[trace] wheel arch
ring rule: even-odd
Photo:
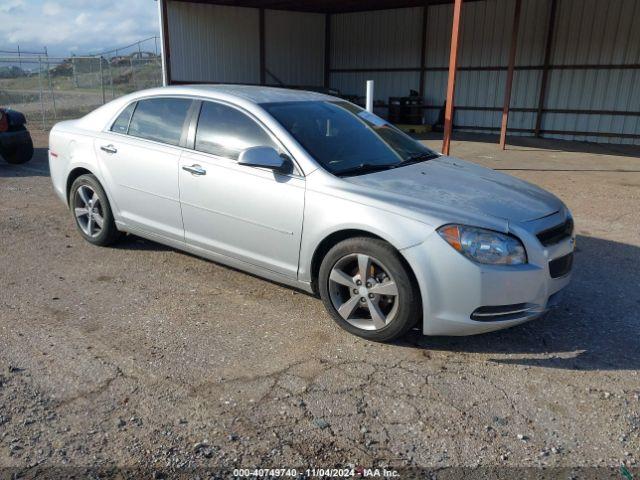
[[[82,167],[76,167],[70,171],[67,177],[65,189],[65,193],[66,197],[67,205],[69,205],[70,199],[70,193],[71,187],[73,183],[76,179],[82,175],[89,174],[95,176],[93,172],[86,168]]]
[[[420,293],[422,295],[415,273],[408,261],[399,249],[388,240],[380,236],[369,231],[355,228],[349,228],[336,231],[326,236],[318,245],[314,251],[311,262],[310,275],[311,273],[311,287],[316,295],[319,295],[318,282],[319,272],[322,261],[326,255],[334,246],[343,241],[352,238],[363,237],[375,239],[385,242],[397,251],[401,260],[406,268],[408,273],[412,278]]]

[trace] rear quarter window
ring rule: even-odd
[[[126,107],[120,114],[112,125],[111,130],[112,131],[117,133],[126,134],[128,133],[129,125],[131,117],[136,105],[136,101]]]

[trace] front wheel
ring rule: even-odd
[[[351,333],[373,341],[389,341],[403,335],[414,326],[420,315],[421,306],[420,295],[413,276],[398,252],[389,244],[381,240],[364,237],[347,239],[333,247],[324,258],[319,271],[319,288],[321,297],[327,309],[338,325]]]

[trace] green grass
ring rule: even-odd
[[[113,91],[115,95],[121,95],[145,88],[149,88],[159,85],[161,75],[160,66],[156,64],[144,64],[138,65],[134,64],[133,76],[129,66],[106,68],[103,71],[104,88],[110,95],[112,90],[111,83],[113,78]],[[51,85],[54,92],[80,91],[97,93],[101,92],[100,79],[100,73],[95,71],[91,73],[77,73],[75,82],[73,76],[51,76]],[[39,90],[41,86],[44,92],[49,92],[49,80],[44,73],[40,80],[39,75],[9,79],[0,79],[0,90],[7,92],[15,91],[17,93],[22,90]],[[1,104],[7,100],[0,100]]]

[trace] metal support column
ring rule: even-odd
[[[158,0],[158,7],[160,26],[160,34],[161,32],[160,40],[162,71],[162,82],[163,86],[171,85],[171,64],[170,57],[169,38],[168,27],[167,0]]]
[[[453,121],[455,83],[457,66],[460,26],[461,14],[463,0],[455,0],[454,7],[451,40],[447,90],[445,113],[444,133],[442,153],[448,156],[450,149],[450,145]]]
[[[500,140],[499,144],[501,149],[505,150],[506,144],[506,138],[508,122],[509,111],[513,80],[515,61],[517,50],[517,39],[520,20],[521,4],[521,0],[516,0],[514,14],[511,39],[511,45],[510,49],[504,100],[502,116]]]

